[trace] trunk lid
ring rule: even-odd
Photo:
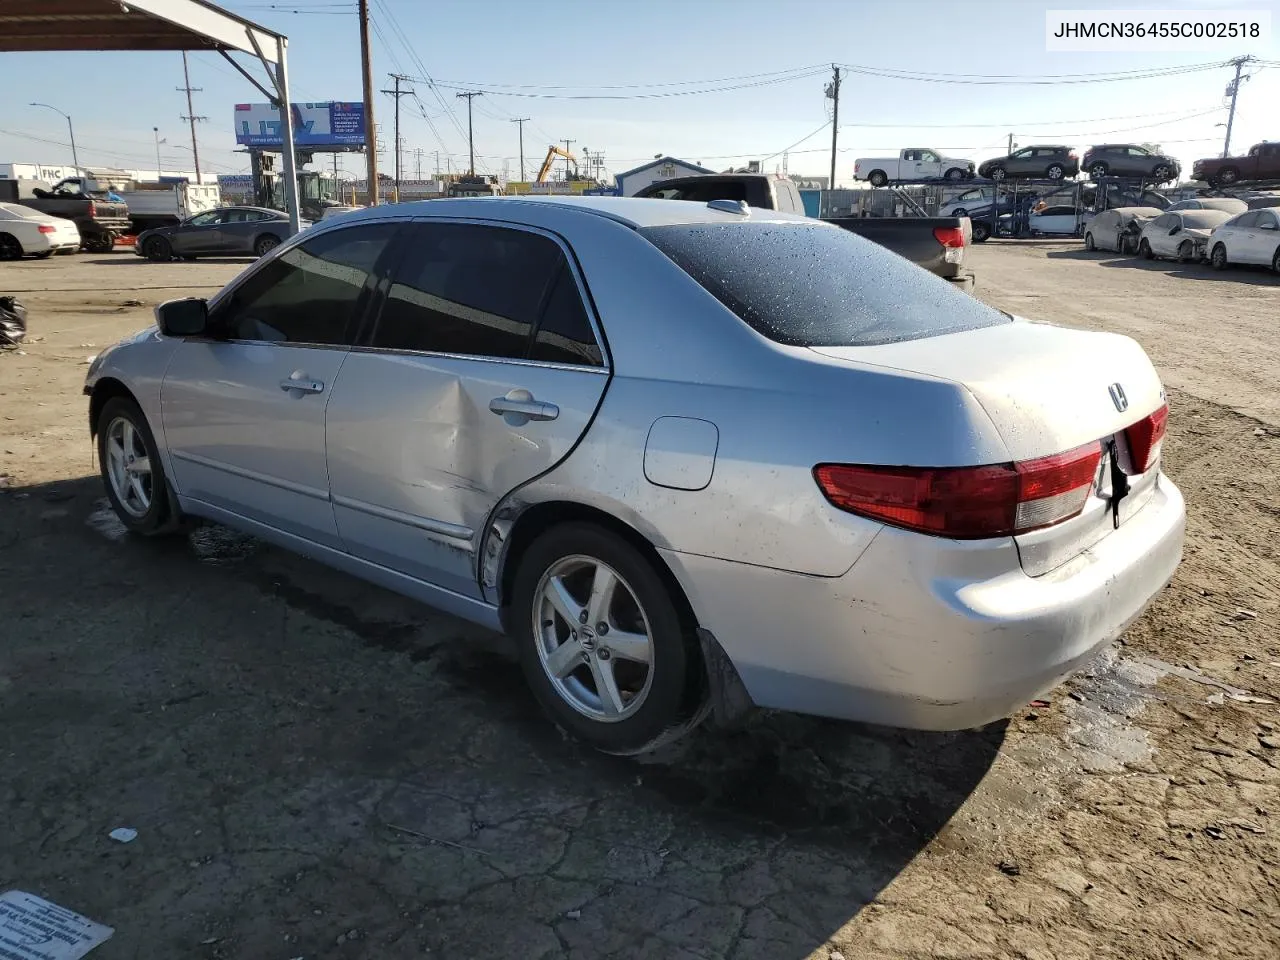
[[[979,403],[1008,449],[1009,460],[1017,462],[1053,455],[1093,442],[1110,443],[1114,438],[1123,452],[1125,429],[1157,410],[1166,403],[1159,377],[1142,348],[1133,339],[1115,334],[1084,331],[1019,320],[1012,323],[925,339],[867,347],[811,347],[824,356],[949,380],[963,385]],[[1151,496],[1160,470],[1158,461],[1144,474],[1129,477],[1130,490],[1113,511],[1110,454],[1104,456],[1092,495],[1079,516],[1054,526],[1016,536],[1024,571],[1033,576],[1046,573],[1087,549],[1136,512]]]

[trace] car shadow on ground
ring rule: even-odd
[[[380,958],[446,950],[449,956],[728,956],[799,960],[821,949],[939,835],[990,769],[1004,738],[1004,723],[978,731],[937,735],[760,712],[735,730],[703,727],[681,744],[642,758],[610,758],[572,743],[544,718],[525,686],[510,641],[222,527],[205,526],[177,538],[146,540],[130,536],[110,511],[96,477],[0,490],[0,575],[14,604],[0,658],[0,746],[8,759],[10,841],[0,859],[0,874],[117,928],[103,959],[150,951],[185,956],[210,935],[234,956],[274,956],[286,931],[286,955],[328,955],[336,928],[378,941]],[[143,842],[124,848],[101,839],[122,822],[139,830]]]
[[[1125,268],[1164,273],[1174,277],[1219,281],[1228,281],[1253,285],[1270,286],[1280,285],[1280,276],[1261,266],[1233,266],[1225,270],[1215,270],[1207,262],[1189,263],[1158,259],[1146,260],[1136,255],[1122,254],[1106,251],[1089,251],[1081,249],[1048,252],[1045,257],[1052,259],[1097,261],[1100,265],[1111,268]]]

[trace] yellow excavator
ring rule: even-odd
[[[566,150],[554,145],[550,145],[543,163],[534,182],[541,183],[546,183],[556,157],[561,157],[573,164],[575,179],[577,174],[578,164],[576,156]]]

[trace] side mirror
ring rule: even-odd
[[[167,336],[176,337],[198,336],[206,331],[208,320],[207,300],[199,298],[187,298],[164,302],[155,308],[156,321],[162,333]]]
[[[1265,223],[1259,224],[1259,228],[1265,230],[1269,230],[1273,231],[1277,229],[1276,225],[1273,223],[1267,222]]]
[[[1181,227],[1176,226],[1169,230],[1169,235],[1175,235],[1180,231]]]

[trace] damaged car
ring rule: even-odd
[[[168,533],[202,520],[228,525],[508,635],[535,697],[559,728],[603,751],[630,755],[672,741],[708,715],[729,718],[753,706],[913,728],[966,729],[1001,719],[1088,662],[1137,618],[1180,563],[1185,519],[1182,495],[1160,468],[1169,409],[1160,379],[1141,346],[1125,336],[1032,323],[995,310],[861,236],[802,216],[732,204],[598,197],[445,199],[356,210],[290,238],[209,299],[174,300],[157,307],[157,326],[97,356],[84,385],[106,493],[120,521],[137,535]]]

